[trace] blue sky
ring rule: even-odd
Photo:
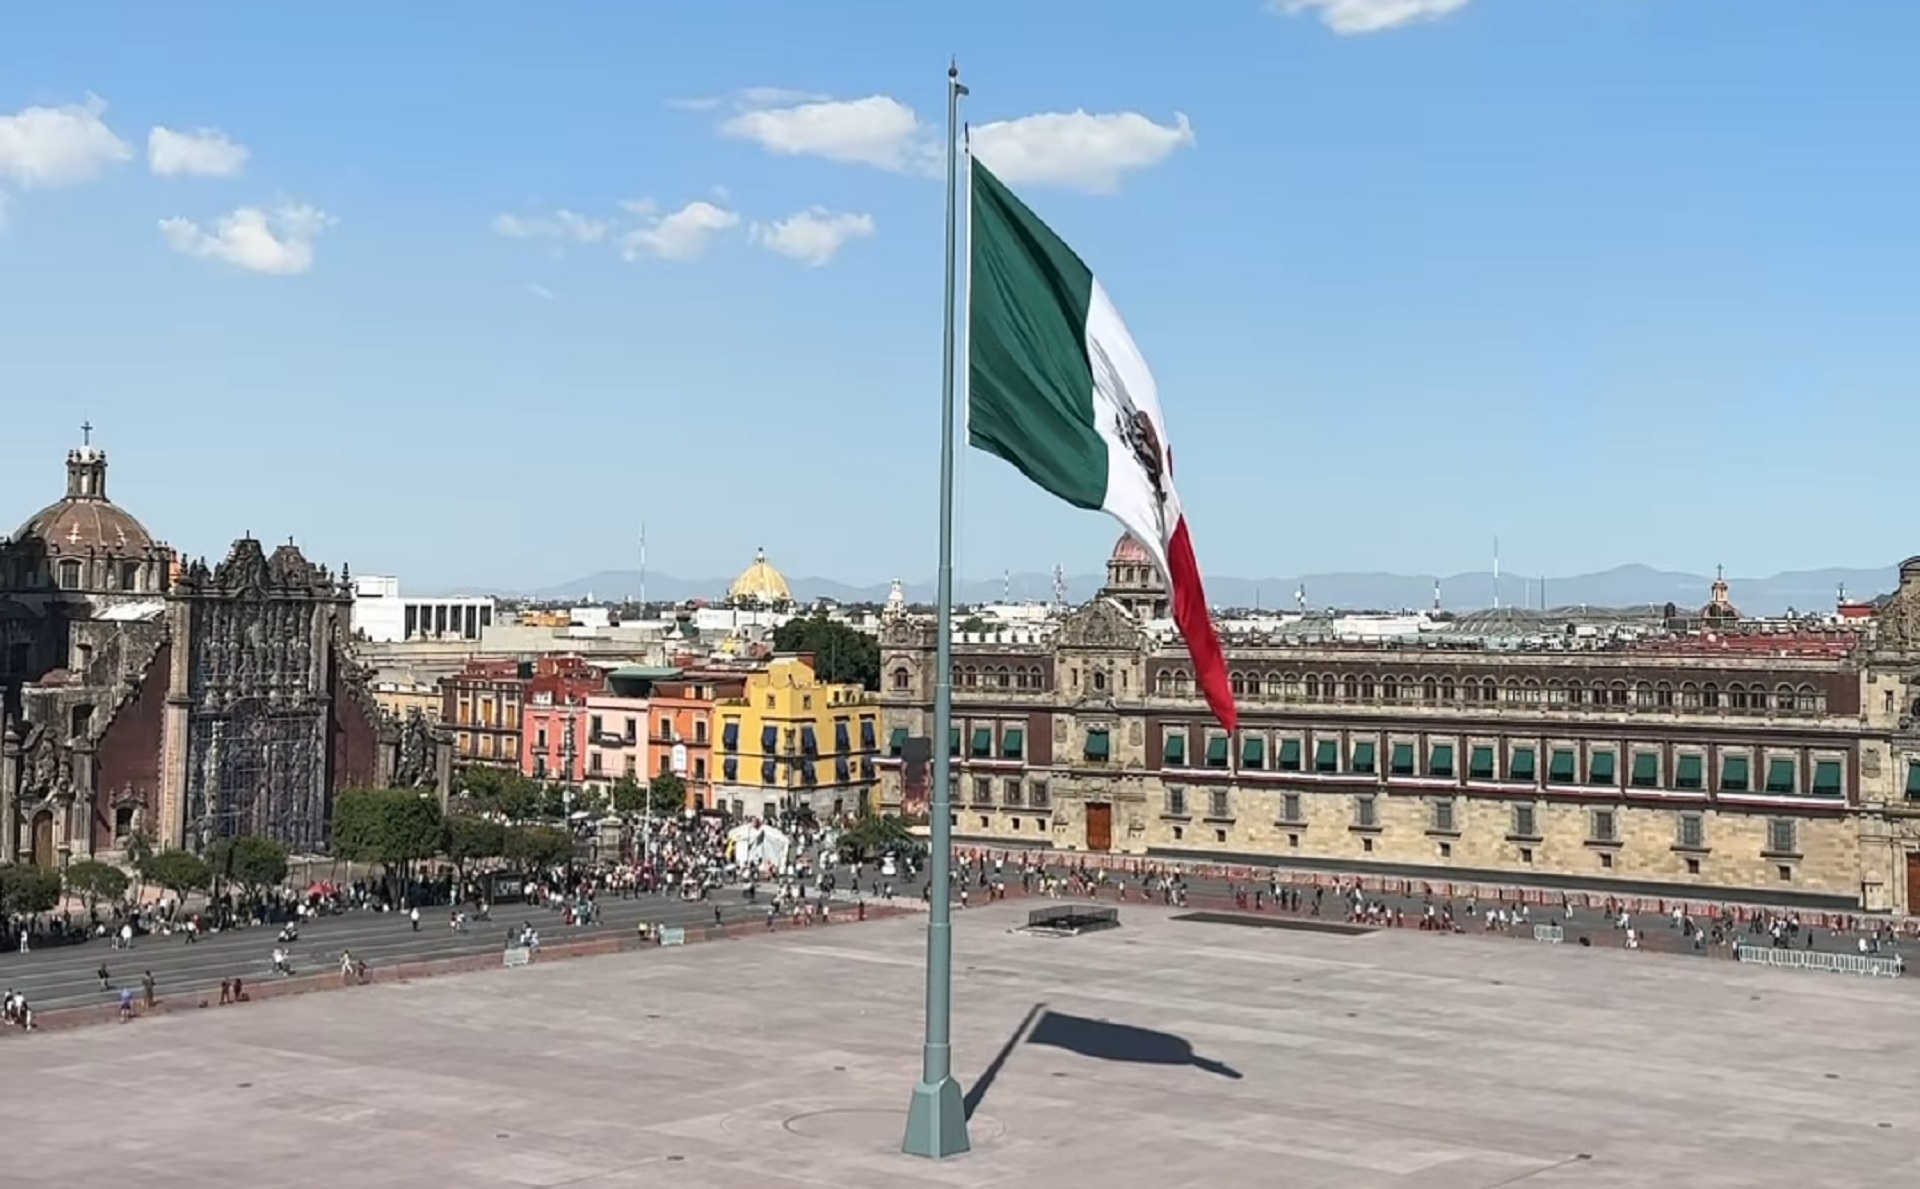
[[[933,571],[941,189],[920,167],[942,112],[947,56],[960,55],[983,148],[1026,163],[1002,172],[1100,273],[1156,368],[1203,567],[1240,576],[1483,568],[1497,533],[1509,570],[1563,575],[1628,562],[1739,573],[1890,562],[1920,548],[1896,510],[1911,503],[1920,349],[1916,45],[1920,6],[1863,0],[1731,5],[1682,0],[1384,0],[910,4],[889,0],[379,4],[100,4],[67,16],[46,5],[0,40],[1,518],[21,519],[60,492],[60,459],[89,417],[113,460],[112,493],[179,548],[212,555],[245,530],[424,589],[457,584],[537,585],[631,564],[642,519],[657,573],[730,574],[761,545],[789,572],[872,581]],[[1057,507],[994,458],[963,455],[958,566],[964,577],[1097,564],[1115,535],[1105,518]]]

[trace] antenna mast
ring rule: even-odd
[[[1057,563],[1052,572],[1053,600],[1056,608],[1062,610],[1066,609],[1068,598],[1068,591],[1063,568]]]
[[[1500,606],[1500,556],[1499,539],[1496,534],[1493,543],[1493,609],[1498,610]]]
[[[646,581],[647,577],[647,560],[646,527],[643,519],[640,524],[639,539],[639,599],[643,616],[647,603]]]

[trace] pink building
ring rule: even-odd
[[[585,705],[586,724],[583,736],[585,759],[585,782],[609,783],[628,777],[645,784],[653,770],[647,761],[649,742],[647,728],[649,702],[648,698],[614,693],[595,693],[587,697]]]
[[[521,771],[532,778],[575,784],[584,783],[588,778],[590,717],[587,700],[605,688],[605,674],[576,657],[541,658],[524,694],[521,716]]]

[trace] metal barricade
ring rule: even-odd
[[[1558,945],[1564,941],[1564,929],[1561,925],[1553,924],[1536,924],[1533,928],[1534,939],[1539,942]]]
[[[680,946],[685,944],[685,929],[681,927],[669,927],[659,930],[659,945],[664,946]]]
[[[1811,970],[1874,977],[1900,977],[1904,972],[1904,964],[1900,959],[1872,954],[1831,953],[1765,946],[1737,946],[1737,959],[1743,963],[1781,968]]]
[[[532,948],[525,946],[514,946],[504,949],[503,966],[508,969],[528,966],[532,959]]]

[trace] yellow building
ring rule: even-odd
[[[870,807],[876,778],[874,760],[879,753],[877,697],[856,684],[821,683],[808,657],[782,656],[747,677],[742,697],[718,700],[714,709],[720,725],[719,778],[714,788],[715,805],[764,818],[778,818],[784,811],[808,807],[819,817],[854,813]]]

